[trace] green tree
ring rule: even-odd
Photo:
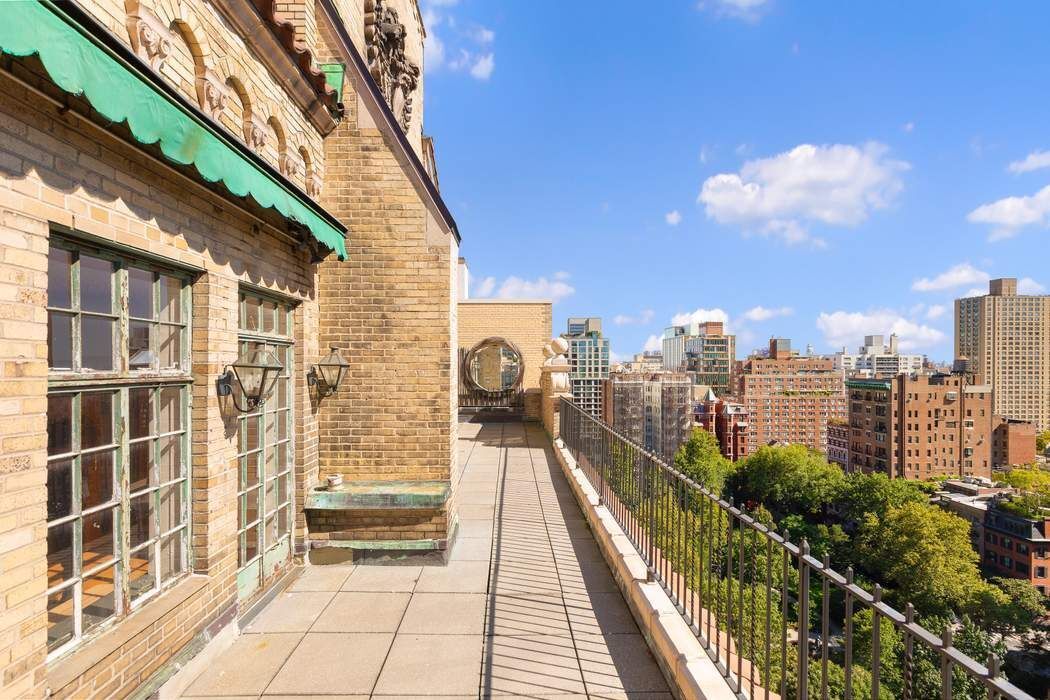
[[[996,577],[991,579],[974,597],[971,613],[972,617],[986,629],[1005,635],[1023,633],[1031,630],[1037,620],[1047,614],[1048,599],[1026,580]]]
[[[802,445],[791,445],[784,447],[764,446],[738,464],[736,472],[730,481],[734,495],[741,500],[761,503],[775,513],[796,513],[806,515],[814,515],[820,513],[830,504],[838,499],[845,483],[845,476],[839,467],[829,464],[823,455]]]
[[[929,499],[915,482],[903,479],[892,479],[881,473],[854,473],[847,478],[842,494],[839,506],[840,513],[845,520],[860,523],[869,512],[881,518],[891,508],[898,508],[909,503],[926,503]]]
[[[722,455],[717,439],[713,434],[701,428],[695,428],[687,441],[680,446],[674,457],[674,468],[716,494],[721,494],[727,477],[733,470],[734,464]]]
[[[1002,478],[1007,484],[1021,491],[1033,492],[1050,496],[1050,473],[1033,466],[1012,468]]]
[[[934,506],[921,503],[908,503],[899,507],[890,507],[882,518],[869,513],[861,524],[856,539],[859,556],[867,571],[876,572],[896,589],[892,597],[901,605],[910,601],[921,614],[941,614],[971,606],[974,593],[982,589],[983,583],[978,570],[978,557],[970,542],[970,524],[965,520]]]
[[[1036,449],[1038,453],[1043,453],[1050,444],[1050,429],[1048,429],[1036,435]]]

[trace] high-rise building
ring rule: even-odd
[[[846,417],[846,404],[842,374],[834,368],[833,359],[822,357],[799,356],[791,350],[790,339],[770,339],[768,355],[754,355],[742,363],[736,380],[737,390],[736,397],[749,412],[748,453],[772,442],[804,444],[822,452],[827,450],[827,424],[830,419]]]
[[[600,418],[602,413],[602,395],[603,381],[609,377],[610,362],[609,355],[609,340],[602,336],[601,319],[596,317],[567,319],[567,333],[561,334],[569,343],[567,355],[570,367],[569,379],[571,393],[576,404],[596,418]]]
[[[748,455],[747,444],[749,418],[747,409],[741,404],[718,397],[709,386],[704,393],[693,402],[693,419],[696,424],[711,433],[717,438],[722,455],[734,461],[744,458]]]
[[[849,404],[850,444],[849,464],[852,469],[868,472],[882,472],[892,477],[924,480],[940,476],[965,477],[990,477],[993,416],[990,386],[972,384],[972,376],[962,373],[930,375],[899,375],[887,378],[846,380]]]
[[[1016,278],[991,279],[988,295],[956,299],[955,304],[955,355],[968,361],[968,369],[977,375],[979,381],[991,385],[993,393],[994,413],[1005,417],[1034,423],[1039,431],[1050,426],[1050,295],[1018,295]]]
[[[684,325],[667,327],[662,338],[663,365],[666,370],[689,372],[695,383],[712,387],[718,395],[730,394],[732,390],[732,375],[735,358],[735,336],[725,333],[723,322],[693,323]]]
[[[884,337],[880,335],[866,335],[863,344],[856,354],[848,353],[845,347],[834,356],[835,367],[847,377],[859,376],[866,377],[892,376],[903,373],[917,373],[922,371],[925,363],[925,356],[918,354],[903,354],[899,352],[897,335],[891,333],[888,344],[884,344]]]
[[[827,425],[827,448],[826,452],[827,460],[831,463],[838,464],[846,472],[850,471],[849,455],[850,429],[848,422],[844,420],[830,419]]]
[[[602,420],[617,430],[655,454],[670,462],[681,444],[688,439],[692,426],[691,380],[686,374],[660,371],[648,373],[614,373],[604,382]]]

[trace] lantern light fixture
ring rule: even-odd
[[[308,375],[308,384],[317,386],[319,396],[329,396],[337,391],[349,367],[349,363],[342,356],[336,346],[330,346],[330,353],[312,367]]]
[[[284,367],[273,353],[260,344],[240,356],[219,378],[217,382],[219,396],[230,396],[235,407],[241,412],[247,412],[253,410],[270,396]]]

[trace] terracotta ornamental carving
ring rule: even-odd
[[[366,0],[365,37],[368,47],[368,60],[370,72],[377,83],[403,130],[407,132],[411,122],[414,93],[419,83],[420,68],[406,56],[405,47],[407,32],[405,27],[399,20],[397,11],[385,5],[384,0]]]
[[[159,71],[172,50],[171,32],[161,19],[151,10],[143,6],[136,0],[130,0],[126,3],[128,12],[126,20],[133,49],[154,71]]]

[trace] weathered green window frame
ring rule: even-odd
[[[72,602],[72,633],[49,642],[49,659],[61,656],[129,614],[186,574],[189,568],[190,524],[189,434],[192,378],[189,368],[191,275],[98,246],[51,232],[51,249],[70,254],[69,306],[48,307],[48,313],[71,316],[73,365],[48,371],[49,426],[48,467],[49,510],[54,497],[69,497],[68,513],[48,520],[48,532],[61,527],[72,527],[69,570],[62,564],[66,550],[48,553],[49,577],[47,593],[48,629],[52,629],[51,609]],[[159,324],[159,287],[162,279],[177,280],[178,321],[164,322],[177,330],[180,345],[178,367],[160,368],[155,361],[146,367],[129,369],[128,330],[130,322],[128,275],[133,268],[151,276],[152,316],[148,322]],[[83,316],[109,318],[114,325],[112,370],[95,370],[82,368],[80,321]],[[82,311],[79,266],[82,254],[109,262],[112,303],[109,313]],[[110,443],[83,448],[81,442],[84,397],[110,396]],[[84,509],[84,458],[111,451],[111,498]],[[85,519],[112,510],[112,555],[84,568]],[[112,613],[85,629],[86,581],[96,573],[112,571]],[[150,420],[145,435],[132,436],[130,402],[148,395]],[[146,485],[131,493],[132,451],[148,445]],[[131,547],[131,518],[144,503],[146,507],[146,537]],[[60,441],[51,429],[52,413],[68,404],[69,435]],[[177,416],[177,426],[166,430],[161,425],[161,398],[178,391],[170,418]],[[146,555],[146,571],[136,581],[152,578],[152,585],[132,588],[136,554]],[[167,457],[170,477],[161,483],[161,465]],[[52,567],[61,566],[62,580],[51,581]],[[52,449],[52,441],[59,445],[69,442],[69,449]],[[69,483],[69,493],[57,491]],[[162,562],[169,562],[166,577]]]

